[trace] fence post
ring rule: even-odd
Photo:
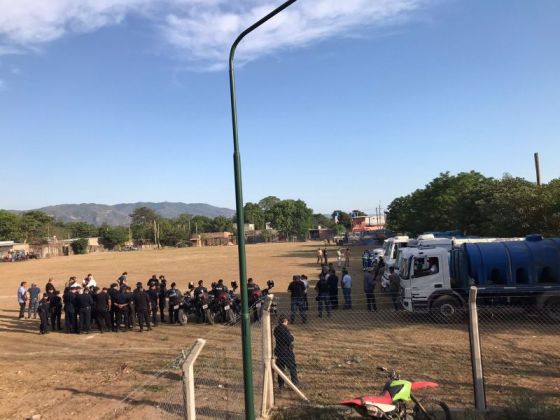
[[[267,418],[270,410],[274,405],[273,383],[272,366],[272,359],[273,355],[272,348],[271,321],[271,317],[270,310],[274,296],[272,294],[267,296],[263,304],[262,321],[262,346],[263,368],[263,382],[262,397],[261,418]]]
[[[475,286],[471,286],[469,294],[469,334],[470,342],[471,360],[473,379],[474,396],[475,408],[479,410],[486,410],[486,401],[484,381],[481,354],[481,349],[479,331],[477,306],[476,301],[477,293],[477,289]]]
[[[187,420],[194,420],[196,416],[195,396],[194,375],[193,367],[196,360],[206,343],[206,340],[199,338],[194,344],[182,365],[182,385],[183,391],[184,419]]]

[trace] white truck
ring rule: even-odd
[[[532,235],[523,240],[517,238],[509,240],[490,239],[479,242],[466,242],[448,252],[445,248],[435,247],[405,248],[401,250],[399,273],[401,284],[401,294],[403,307],[410,312],[431,312],[447,318],[455,317],[461,308],[465,308],[468,297],[468,290],[471,285],[477,285],[479,299],[490,304],[531,304],[544,311],[549,318],[560,320],[560,239],[544,239],[537,235]]]

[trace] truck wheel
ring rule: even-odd
[[[453,322],[457,321],[460,317],[460,313],[461,305],[456,299],[450,296],[443,296],[436,299],[432,305],[432,315],[435,316],[437,321],[444,322]]]
[[[560,321],[560,297],[549,297],[551,298],[547,299],[544,305],[544,311],[547,317],[552,320],[555,321]]]

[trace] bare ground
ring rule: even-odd
[[[18,321],[16,291],[20,281],[37,282],[42,289],[48,277],[54,277],[56,286],[60,288],[71,274],[80,277],[92,272],[100,285],[109,285],[123,271],[128,271],[131,282],[145,281],[154,273],[164,273],[183,289],[189,281],[204,279],[209,283],[223,277],[227,282],[237,278],[237,250],[234,246],[209,248],[94,254],[15,263],[0,264],[0,367],[2,374],[0,385],[0,418],[22,418],[37,413],[48,419],[71,418],[137,418],[174,417],[181,412],[180,371],[169,366],[183,348],[188,348],[198,336],[209,341],[197,367],[199,416],[224,418],[229,413],[240,413],[242,406],[242,379],[239,328],[215,325],[161,326],[149,333],[134,332],[81,335],[50,334],[39,336],[37,321]],[[366,313],[361,292],[360,264],[354,256],[353,268],[355,310],[336,311],[331,319],[318,319],[313,299],[308,323],[291,325],[296,341],[296,353],[303,390],[314,403],[331,404],[350,397],[377,392],[384,380],[374,372],[377,365],[397,367],[407,379],[438,381],[441,387],[426,393],[446,400],[453,407],[471,406],[473,398],[467,324],[445,325],[392,312],[382,293],[378,293],[381,310],[376,313]],[[505,405],[515,396],[532,395],[549,403],[560,405],[560,342],[558,325],[519,318],[517,322],[495,319],[482,325],[484,363],[489,405]],[[293,273],[306,274],[314,280],[318,271],[315,261],[316,243],[248,245],[248,271],[262,286],[269,277],[275,280],[282,311],[287,311],[288,298],[284,293]],[[260,330],[257,324],[253,329],[255,356],[255,379],[257,386],[260,379],[259,353]],[[299,404],[294,393],[286,392],[276,400],[279,407]],[[362,249],[353,249],[353,255],[358,256]]]

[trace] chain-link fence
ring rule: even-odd
[[[293,303],[286,295],[275,299],[270,318],[270,330],[262,318],[251,323],[255,411],[260,413],[265,382],[264,367],[266,358],[263,334],[270,333],[275,362],[296,385],[311,403],[330,407],[354,397],[380,394],[387,377],[376,369],[381,366],[398,370],[403,380],[437,382],[439,388],[414,391],[418,398],[428,397],[444,400],[451,408],[473,408],[474,398],[469,331],[468,309],[463,309],[451,320],[438,312],[415,314],[402,310],[395,310],[393,300],[382,290],[377,289],[375,303],[353,293],[351,308],[345,306],[341,295],[338,304],[333,300],[317,300],[311,288],[308,301],[302,299]],[[560,324],[533,307],[488,305],[478,305],[478,311],[484,380],[486,385],[486,400],[489,408],[507,407],[517,398],[531,398],[547,405],[560,406]],[[231,325],[200,326],[199,333],[208,342],[194,365],[196,415],[200,418],[244,418],[243,362],[239,323]],[[122,401],[114,417],[157,418],[182,418],[186,414],[183,398],[181,365],[187,350],[139,386]],[[278,374],[274,374],[274,407],[290,410],[306,405],[302,397],[285,385],[281,389]],[[287,326],[279,327],[282,317],[289,319]]]
[[[506,406],[513,401],[523,399],[531,403],[537,402],[542,405],[560,406],[560,321],[551,319],[549,313],[536,309],[534,305],[518,305],[514,306],[498,305],[479,305],[479,327],[481,343],[483,369],[486,388],[486,399],[488,407]],[[524,298],[521,296],[508,296],[509,299]]]

